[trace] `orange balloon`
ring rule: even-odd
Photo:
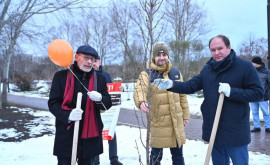
[[[73,50],[70,44],[66,41],[62,39],[56,39],[51,42],[48,47],[48,54],[51,61],[57,65],[64,67],[67,67],[72,63],[73,59]]]

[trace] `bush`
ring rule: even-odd
[[[30,81],[31,79],[29,75],[24,73],[25,74],[22,74],[16,75],[15,79],[15,83],[21,91],[29,91],[30,89]]]

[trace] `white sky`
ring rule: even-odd
[[[205,7],[213,25],[213,28],[206,39],[208,43],[208,40],[212,37],[219,34],[223,34],[229,37],[233,49],[237,51],[239,46],[241,42],[248,38],[250,34],[258,38],[262,37],[266,38],[268,37],[267,28],[267,0],[196,0],[202,4],[204,1]],[[164,0],[164,4],[166,1]]]
[[[248,38],[250,34],[251,34],[258,38],[262,37],[267,38],[267,0],[196,0],[201,3],[204,1],[205,7],[213,25],[213,29],[209,34],[208,38],[206,38],[207,42],[212,37],[219,34],[223,34],[229,37],[233,49],[237,51],[239,46],[241,42]],[[164,0],[164,4],[166,1]]]
[[[262,37],[267,38],[267,0],[197,0],[205,2],[205,6],[210,17],[212,18],[214,27],[213,31],[210,33],[210,37],[220,34],[223,34],[229,37],[231,42],[232,48],[236,50],[238,49],[240,43],[249,37],[250,33],[251,34],[258,38]]]
[[[257,38],[262,38],[260,37],[268,38],[267,33],[268,35],[267,28],[267,0],[196,0],[199,2],[205,2],[205,8],[207,12],[210,19],[210,23],[213,25],[212,30],[205,38],[206,44],[210,38],[219,34],[223,34],[229,37],[231,41],[232,48],[237,52],[241,43],[251,35]],[[105,6],[108,2],[108,0],[104,0],[101,4]],[[28,49],[29,53],[33,52],[38,50],[29,50]],[[100,4],[101,1],[93,0],[97,3]],[[39,54],[38,52],[35,53]]]

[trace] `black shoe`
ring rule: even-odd
[[[270,133],[270,128],[265,128],[265,132]]]
[[[252,132],[260,132],[262,130],[259,128],[254,127],[251,131]]]
[[[112,165],[123,165],[120,161],[116,160],[110,163]]]

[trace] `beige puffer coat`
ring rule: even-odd
[[[156,85],[151,85],[151,102],[150,116],[151,120],[150,125],[150,131],[151,135],[150,146],[156,148],[170,148],[177,147],[181,147],[181,145],[185,143],[186,139],[185,135],[184,130],[183,120],[189,120],[189,109],[188,105],[187,96],[183,94],[179,94],[170,92],[166,90],[159,90]],[[134,101],[137,107],[140,109],[140,104],[143,102],[148,102],[147,99],[149,76],[144,70],[139,76],[134,93]],[[166,65],[160,66],[155,65],[152,61],[151,65],[151,69],[159,71],[163,74],[164,79],[169,79],[168,74],[172,67],[170,60]],[[179,81],[183,81],[181,75]]]

